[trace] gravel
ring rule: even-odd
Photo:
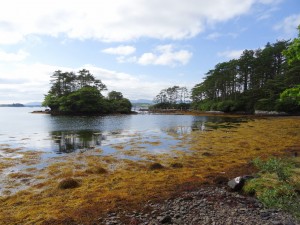
[[[203,225],[207,224],[212,225],[234,225],[238,224],[265,225],[298,225],[297,221],[290,215],[282,211],[273,209],[265,209],[261,203],[259,203],[257,199],[234,192],[227,191],[225,187],[206,186],[195,191],[182,193],[180,196],[171,198],[160,203],[155,203],[150,201],[139,211],[130,212],[126,211],[109,213],[105,218],[99,218],[99,224],[112,225],[122,224],[139,225],[158,225],[163,224],[186,225]]]

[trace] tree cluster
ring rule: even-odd
[[[193,108],[202,111],[217,110],[227,112],[241,111],[252,112],[255,110],[280,111],[295,111],[299,110],[299,106],[297,102],[290,97],[288,100],[280,99],[280,94],[286,89],[295,87],[298,84],[300,84],[300,60],[296,58],[289,60],[290,49],[295,42],[281,40],[273,44],[268,43],[263,49],[251,50],[244,50],[239,59],[235,59],[217,64],[214,69],[210,70],[206,75],[203,82],[195,85],[192,91]],[[295,47],[293,47],[293,55],[296,56]]]
[[[153,108],[164,109],[172,109],[170,108],[179,109],[185,109],[189,108],[189,95],[188,90],[186,87],[174,86],[161,90],[159,94],[155,97],[154,102],[156,103],[153,107]]]
[[[97,114],[120,113],[131,113],[131,104],[129,100],[123,97],[122,93],[114,91],[110,92],[106,99],[101,93],[101,91],[107,90],[106,85],[101,82],[101,80],[96,79],[87,69],[83,69],[76,74],[72,72],[55,71],[51,77],[51,87],[43,102],[43,106],[50,107],[52,114],[71,114],[75,115],[88,114]]]

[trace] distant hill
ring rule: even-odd
[[[11,104],[0,104],[0,107],[24,107],[24,105],[19,103],[15,103]]]
[[[153,101],[145,99],[138,99],[136,100],[130,100],[130,102],[134,104],[137,103],[142,103],[153,104]]]
[[[42,103],[40,102],[30,102],[23,105],[26,105],[24,106],[31,107],[41,107]]]

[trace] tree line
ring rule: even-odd
[[[280,40],[273,44],[267,43],[263,49],[249,50],[244,50],[239,58],[217,64],[214,68],[208,71],[202,82],[195,85],[190,92],[190,97],[192,101],[191,108],[195,110],[204,111],[212,111],[235,112],[239,111],[252,113],[256,110],[295,112],[300,112],[300,26],[298,26],[299,36],[292,41]],[[178,90],[181,91],[177,85],[163,90],[156,96],[155,100],[156,104],[154,107],[171,107],[176,108],[178,104]]]
[[[109,92],[107,97],[104,97],[101,92],[107,90],[107,86],[100,81],[102,80],[96,79],[87,69],[81,69],[78,73],[70,72],[55,71],[51,77],[51,87],[47,95],[45,95],[43,106],[51,108],[51,114],[71,114],[75,115],[86,114],[98,114],[121,113],[131,113],[131,104],[129,100],[123,97],[122,92],[113,91]]]
[[[183,86],[183,87],[178,86],[174,86],[164,89],[162,89],[158,95],[157,95],[153,101],[156,103],[155,105],[150,108],[155,109],[169,109],[173,108],[178,109],[188,109],[190,106],[189,93],[187,88]]]

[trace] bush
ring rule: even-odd
[[[219,102],[217,105],[217,109],[218,111],[227,112],[231,112],[233,111],[235,106],[235,102],[231,100],[224,100],[226,101]]]
[[[260,99],[256,102],[255,106],[255,110],[271,111],[274,111],[275,109],[275,104],[274,100],[270,99]]]
[[[299,210],[300,206],[299,196],[297,195],[296,188],[299,182],[295,181],[295,176],[293,172],[294,164],[291,162],[286,160],[275,158],[270,158],[269,160],[263,161],[259,159],[255,159],[253,162],[255,166],[259,169],[258,177],[247,181],[243,189],[247,193],[252,195],[255,194],[258,199],[262,202],[264,206],[274,208],[279,208],[289,212],[295,216],[300,218]]]
[[[286,98],[282,100],[279,100],[276,105],[276,111],[292,113],[300,112],[300,106],[296,100],[291,98]]]
[[[254,165],[259,169],[261,173],[275,173],[278,177],[279,180],[286,181],[291,177],[291,173],[292,173],[291,169],[294,167],[292,163],[289,162],[282,159],[275,158],[271,158],[266,161],[262,161],[262,160],[258,158],[254,160],[253,161]]]
[[[280,95],[280,98],[276,106],[277,110],[280,111],[287,112],[291,113],[300,112],[300,85],[295,86],[297,87],[287,89],[283,91]]]

